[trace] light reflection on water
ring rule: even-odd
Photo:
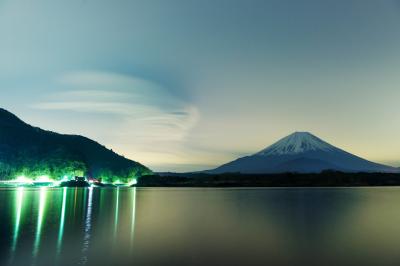
[[[15,217],[15,221],[13,237],[11,246],[10,263],[11,264],[13,262],[19,234],[21,217],[23,205],[24,189],[25,188],[21,187],[17,189],[16,198],[16,203],[15,208],[16,212]]]
[[[116,188],[116,193],[115,208],[114,225],[113,242],[113,247],[114,247],[117,240],[118,223],[119,213],[119,201],[120,187]]]
[[[35,235],[35,239],[33,249],[33,261],[37,261],[36,260],[40,246],[41,237],[44,215],[46,204],[47,187],[42,187],[41,189],[40,187],[40,192],[39,205],[37,219],[37,226]]]
[[[130,244],[130,248],[132,251],[133,253],[133,245],[135,230],[135,219],[136,207],[136,189],[133,189],[132,198],[131,203],[132,201],[132,205],[131,226],[131,231]]]
[[[90,236],[92,223],[91,218],[92,220],[92,202],[93,188],[88,188],[89,192],[89,198],[87,203],[86,214],[84,231],[84,235],[82,253],[82,258],[80,262],[80,264],[84,265],[86,264],[88,259],[87,254],[89,247],[91,234]]]
[[[15,210],[16,208],[16,214],[13,238],[12,246],[11,250],[13,254],[14,254],[18,239],[20,224],[22,210],[23,204],[24,189],[23,187],[19,187],[17,192],[16,205]]]
[[[64,233],[65,217],[66,208],[67,192],[68,188],[64,187],[66,188],[63,188],[63,194],[61,212],[60,219],[60,223],[58,236],[57,247],[57,258],[59,257],[61,250],[62,246],[63,234]]]
[[[107,254],[113,245],[124,245],[118,234],[118,229],[124,234],[128,233],[132,241],[135,221],[136,188],[126,189],[121,189],[121,195],[131,206],[122,210],[119,204],[120,189],[102,189],[90,188],[86,189],[72,188],[53,189],[44,187],[39,189],[21,187],[14,189],[0,189],[0,196],[4,199],[0,203],[0,216],[2,221],[6,221],[12,229],[4,232],[11,236],[11,241],[7,241],[7,237],[0,239],[0,265],[90,265],[89,258],[98,252],[91,249],[92,235],[93,226],[98,225],[95,246],[100,246],[100,250],[106,247],[100,243],[107,241]],[[130,217],[129,222],[129,227],[125,226],[126,221],[119,221],[120,211],[124,213],[128,212]],[[108,222],[108,218],[112,212],[113,220],[112,225]],[[113,244],[108,242],[112,234]],[[128,246],[133,244],[127,241]],[[9,251],[5,252],[8,245]],[[104,206],[101,208],[99,202]],[[111,234],[109,228],[113,229]]]
[[[18,188],[14,189],[0,189],[0,216],[1,220],[0,255],[0,265],[196,265],[385,265],[399,265],[400,257],[398,250],[400,243],[400,188],[356,188],[240,189],[147,189],[125,188],[107,189],[91,188],[87,189],[71,188],[51,189]]]

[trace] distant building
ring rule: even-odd
[[[93,184],[97,184],[101,183],[101,179],[97,179],[92,177],[89,177],[87,180],[88,182]]]
[[[86,181],[86,178],[84,177],[75,176],[75,181],[84,182]]]

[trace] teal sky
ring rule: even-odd
[[[0,0],[0,106],[13,112],[29,123],[54,131],[86,135],[130,158],[141,162],[158,171],[178,171],[199,170],[212,167],[241,156],[257,152],[280,138],[296,131],[308,131],[337,146],[370,160],[400,166],[400,0],[302,0],[167,0],[70,0],[66,1],[44,0]]]

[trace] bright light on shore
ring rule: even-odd
[[[46,183],[51,183],[55,181],[53,180],[49,177],[50,176],[45,175],[41,176],[40,176],[35,179],[35,182]]]
[[[138,183],[137,180],[138,179],[134,179],[127,185],[131,186],[136,185]]]
[[[123,185],[124,183],[119,180],[117,180],[113,182],[113,185]]]
[[[118,179],[118,180],[115,181],[111,184],[118,186],[130,186],[135,185],[137,184],[137,180],[135,179],[131,180],[133,181],[127,182],[122,182],[122,181]]]
[[[23,176],[18,176],[14,181],[17,183],[32,184],[33,180],[30,178],[26,178],[28,177],[21,175]]]

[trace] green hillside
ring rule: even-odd
[[[115,182],[118,180],[122,182],[129,182],[140,177],[151,173],[151,170],[137,162],[125,158],[117,154],[96,142],[85,137],[76,135],[65,135],[43,130],[39,128],[30,126],[11,113],[5,110],[0,108],[0,180],[9,180],[17,178],[19,176],[23,176],[35,179],[45,176],[49,177],[55,180],[61,180],[66,176],[70,177],[77,176],[85,176],[97,178],[101,178],[103,182]]]

